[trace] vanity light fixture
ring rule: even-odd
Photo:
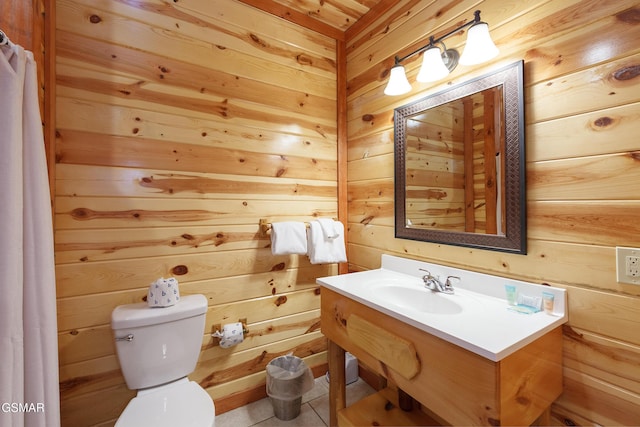
[[[401,95],[407,93],[411,90],[411,86],[407,79],[404,67],[401,63],[414,55],[424,52],[422,64],[416,80],[420,82],[432,82],[446,77],[460,63],[464,65],[473,65],[482,63],[496,57],[499,51],[492,40],[489,33],[488,24],[480,20],[480,10],[476,10],[472,21],[466,23],[436,39],[430,35],[428,44],[402,57],[395,56],[395,63],[390,72],[389,81],[384,91],[385,95]],[[466,27],[470,27],[467,33],[467,42],[461,56],[456,49],[447,49],[443,41]],[[438,45],[442,45],[442,49]]]

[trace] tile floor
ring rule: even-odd
[[[300,415],[293,420],[283,421],[276,418],[269,398],[265,398],[217,416],[215,420],[215,427],[324,427],[329,425],[329,401],[328,397],[329,387],[326,377],[322,376],[315,380],[314,388],[307,393],[303,395]],[[375,392],[376,391],[360,378],[357,381],[347,386],[347,405],[357,401]]]

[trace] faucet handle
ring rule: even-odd
[[[423,280],[428,280],[434,278],[434,276],[429,272],[431,271],[421,268],[418,269],[421,271],[423,271],[427,274],[423,275]]]
[[[447,276],[445,283],[445,289],[453,291],[453,286],[451,282],[452,279],[456,279],[454,280],[459,281],[462,279],[458,276]]]

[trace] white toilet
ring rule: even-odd
[[[128,388],[138,391],[117,420],[116,427],[142,427],[146,426],[161,427],[215,427],[215,406],[209,394],[195,382],[186,378],[195,368],[199,356],[204,330],[207,302],[204,295],[186,295],[175,306],[161,308],[151,308],[145,303],[122,305],[113,309],[111,325],[115,335],[117,354]]]

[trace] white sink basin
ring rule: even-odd
[[[463,309],[462,305],[455,301],[455,295],[450,295],[434,292],[424,287],[420,288],[406,286],[391,285],[387,286],[380,286],[373,289],[373,298],[378,299],[389,304],[394,305],[401,309],[415,310],[420,312],[443,315],[451,315],[460,313]]]
[[[567,321],[566,306],[566,290],[449,267],[391,256],[383,255],[380,269],[316,279],[318,283],[325,287],[440,338],[494,361],[498,361]],[[510,310],[506,300],[505,284],[515,285],[519,292],[531,296],[541,296],[542,292],[553,293],[555,297],[553,314],[542,312],[531,315],[520,314]],[[454,294],[444,294],[425,288],[422,278],[425,269],[441,279],[456,275],[462,279],[454,285]]]

